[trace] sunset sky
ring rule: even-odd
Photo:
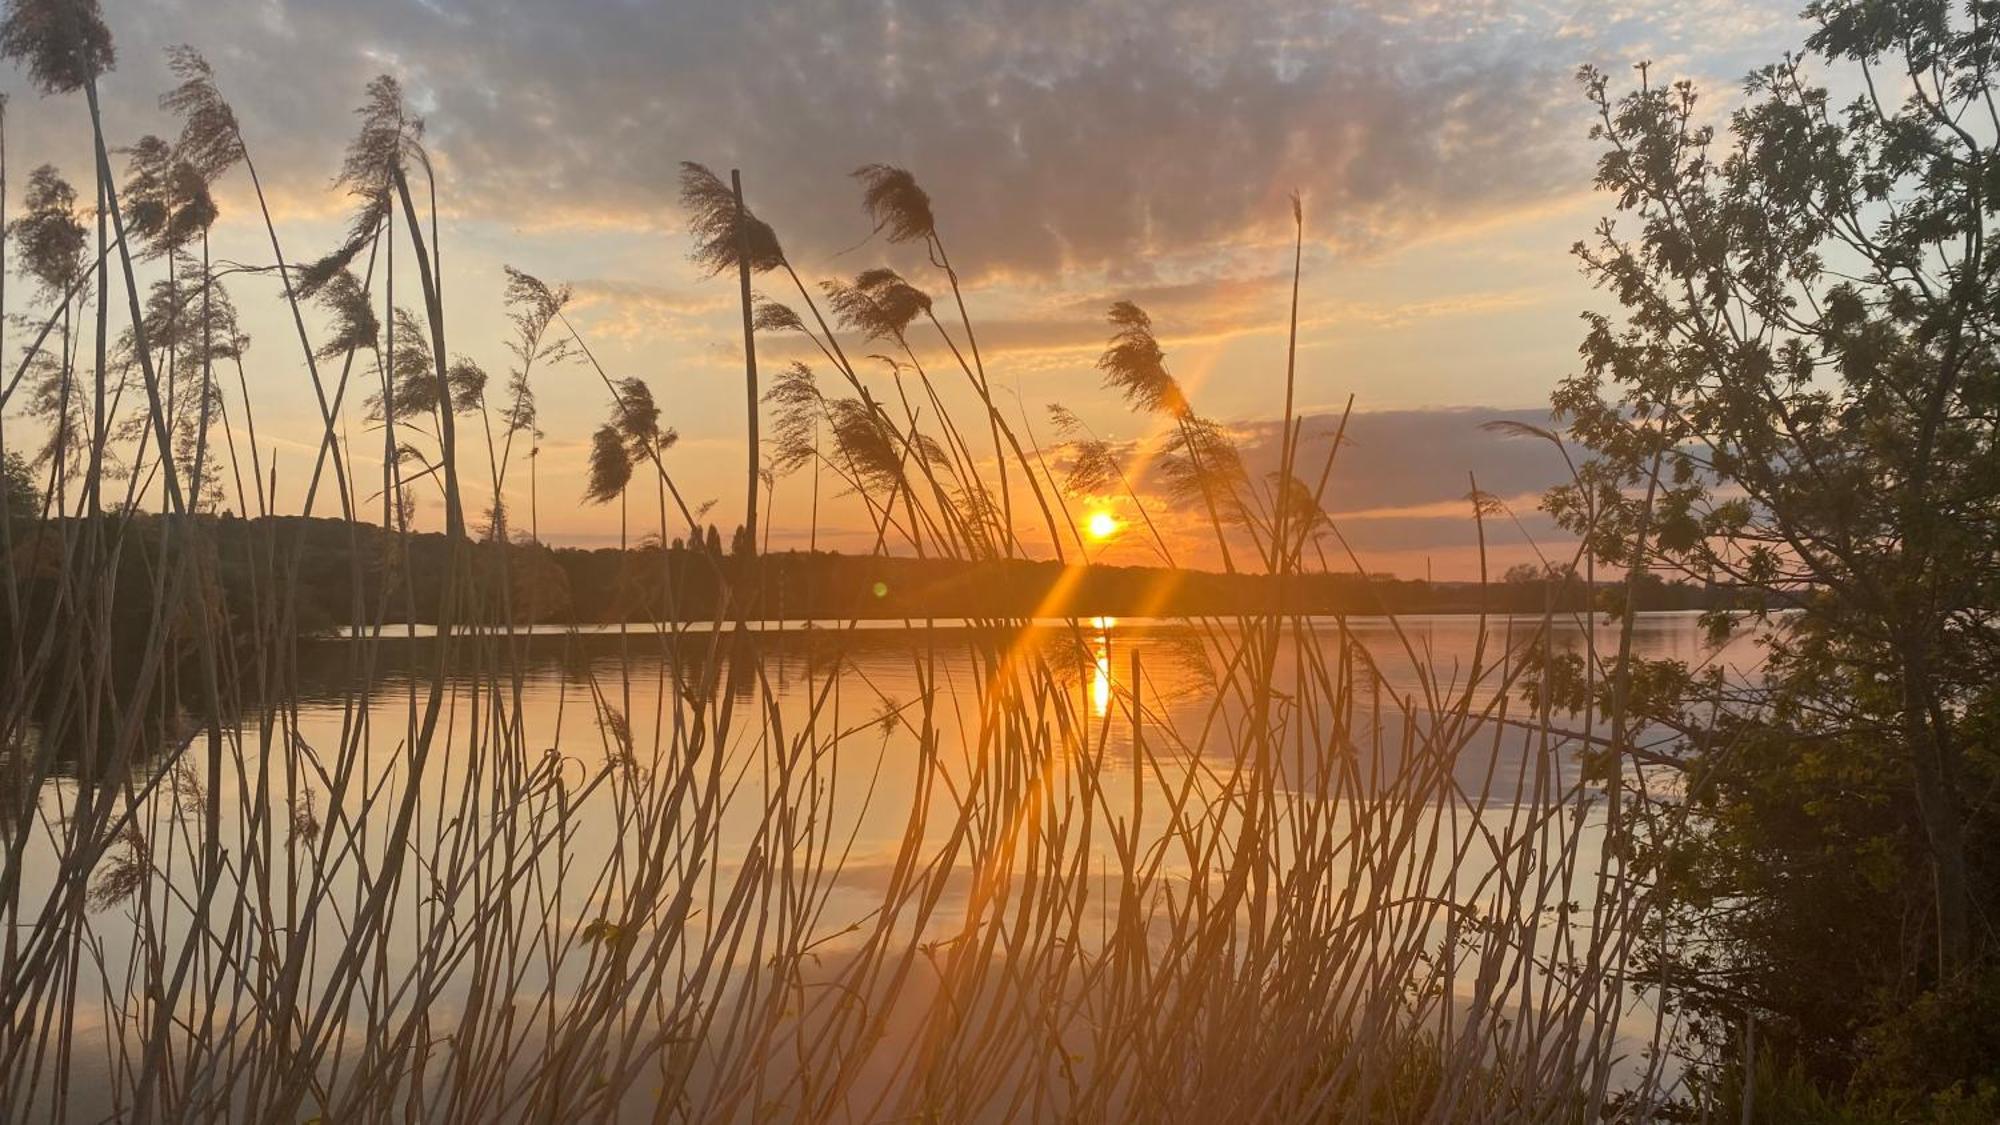
[[[1255,457],[1281,407],[1292,191],[1303,195],[1307,227],[1300,355],[1301,410],[1326,415],[1354,395],[1358,414],[1328,504],[1370,569],[1458,578],[1473,574],[1466,474],[1511,502],[1528,534],[1559,542],[1532,502],[1560,466],[1550,450],[1481,433],[1477,423],[1496,415],[1537,420],[1554,381],[1575,369],[1581,310],[1602,306],[1567,252],[1610,207],[1591,187],[1590,115],[1573,75],[1587,61],[1623,77],[1634,60],[1652,59],[1657,78],[1695,77],[1724,113],[1743,74],[1801,40],[1796,1],[1359,3],[1006,0],[593,3],[438,0],[103,0],[120,56],[103,89],[113,144],[174,128],[154,100],[171,85],[160,50],[185,41],[205,53],[238,112],[292,258],[316,257],[336,242],[350,202],[329,189],[366,80],[385,71],[402,80],[439,171],[450,346],[504,375],[503,262],[576,287],[576,323],[613,375],[645,377],[682,440],[667,463],[691,500],[715,499],[724,534],[740,516],[743,449],[742,371],[734,278],[706,279],[690,261],[675,189],[680,160],[742,170],[752,207],[773,224],[809,281],[890,263],[934,294],[944,285],[918,252],[873,238],[849,171],[876,160],[908,167],[931,195],[1004,409],[1052,442],[1045,405],[1061,401],[1106,437],[1143,441],[1151,427],[1101,388],[1092,366],[1105,341],[1104,307],[1122,297],[1146,307],[1198,409],[1236,428]],[[248,359],[260,438],[279,453],[280,494],[297,505],[318,422],[279,292],[269,279],[230,281],[253,341]],[[543,538],[592,546],[617,541],[617,510],[582,505],[584,453],[610,402],[593,373],[576,366],[541,375]],[[54,161],[88,194],[87,118],[81,98],[42,98],[7,70],[10,208],[28,167]],[[271,258],[241,171],[223,182],[217,256],[256,265]],[[780,482],[771,537],[777,549],[806,543],[805,482]],[[866,550],[858,505],[834,501],[819,545]],[[1171,520],[1179,562],[1213,566],[1207,540]],[[349,409],[358,476],[377,466],[358,402]],[[1494,529],[1498,566],[1530,556],[1512,524]],[[1112,561],[1151,561],[1130,541],[1107,552]],[[24,285],[7,290],[9,312],[26,311]],[[767,369],[796,353],[773,341]]]

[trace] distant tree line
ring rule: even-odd
[[[722,531],[711,526],[690,537],[621,550],[484,542],[470,553],[479,614],[487,620],[532,624],[590,624],[648,620],[779,619],[883,619],[1237,615],[1277,611],[1325,614],[1579,612],[1591,596],[1573,574],[1556,580],[1522,567],[1489,586],[1349,574],[1291,575],[1280,606],[1277,584],[1264,576],[1133,566],[1065,567],[1055,562],[1022,560],[963,561],[796,551],[754,555],[747,536],[736,534],[726,554]],[[249,520],[204,516],[212,569],[207,576],[231,618],[253,614],[253,582],[274,547],[300,547],[293,587],[297,632],[309,634],[374,623],[432,623],[450,555],[443,534],[412,534],[406,544],[373,525],[289,516]],[[156,519],[139,515],[127,530],[136,542],[120,564],[135,571],[113,616],[142,629],[151,607],[140,604],[153,584],[141,579],[159,530]],[[28,521],[15,521],[16,560],[27,596],[22,613],[33,615],[55,595],[53,559],[44,582],[37,581],[37,541],[57,549],[61,536],[37,536]],[[1641,610],[1710,608],[1726,604],[1727,592],[1649,578],[1639,584],[1636,603]],[[1600,606],[1623,585],[1597,590]]]

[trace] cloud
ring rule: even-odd
[[[291,258],[304,259],[333,243],[350,202],[329,191],[365,82],[389,71],[425,118],[439,180],[454,343],[503,370],[500,261],[577,283],[577,320],[612,373],[662,378],[662,399],[689,440],[736,441],[741,409],[733,278],[695,280],[676,200],[680,159],[744,169],[753,204],[784,234],[807,284],[889,260],[935,291],[940,279],[916,248],[872,244],[849,170],[877,159],[910,167],[930,191],[1006,410],[1062,399],[1121,437],[1134,425],[1093,372],[1111,299],[1135,299],[1152,313],[1175,370],[1205,409],[1235,419],[1272,410],[1290,288],[1290,191],[1304,192],[1308,230],[1299,402],[1403,402],[1534,401],[1573,352],[1561,249],[1573,235],[1547,220],[1588,193],[1587,114],[1570,77],[1576,63],[1702,57],[1705,79],[1726,84],[1797,37],[1792,0],[1700,0],[1668,10],[1635,2],[1312,0],[604,0],[123,0],[109,6],[120,64],[102,85],[113,145],[174,128],[155,100],[171,83],[160,49],[186,40],[205,51],[238,111]],[[1479,411],[1360,414],[1333,475],[1328,506],[1353,515],[1354,534],[1399,551],[1465,536],[1466,522],[1445,510],[1464,496],[1468,468],[1487,492],[1522,497],[1551,482],[1552,451],[1479,433]],[[40,99],[3,67],[10,157],[19,169],[54,159],[88,195],[88,123],[79,97]],[[238,295],[254,336],[260,421],[284,419],[308,442],[319,424],[291,347],[291,323],[270,287]],[[586,436],[605,409],[595,378],[573,371],[542,387],[549,432]],[[218,256],[259,265],[269,252],[242,174],[224,181]],[[917,342],[949,408],[975,410],[948,350],[923,328]],[[734,496],[732,457],[684,457],[695,493]],[[1273,463],[1272,423],[1242,422],[1252,453]],[[759,342],[765,366],[815,350]],[[789,301],[789,278],[758,281]]]
[[[1343,444],[1329,473],[1324,505],[1353,547],[1368,554],[1468,548],[1476,538],[1468,495],[1473,488],[1504,499],[1508,514],[1487,518],[1489,539],[1518,543],[1525,535],[1546,543],[1567,539],[1538,508],[1539,496],[1567,475],[1559,452],[1544,441],[1513,438],[1484,431],[1482,425],[1499,419],[1549,427],[1547,411],[1470,408],[1358,412],[1350,418]],[[1310,485],[1316,484],[1339,423],[1338,415],[1317,415],[1304,418],[1296,474]],[[1276,470],[1279,456],[1276,422],[1238,425],[1246,464],[1258,475]]]
[[[1558,451],[1545,442],[1491,433],[1481,427],[1492,421],[1513,421],[1547,428],[1552,422],[1546,410],[1453,407],[1415,410],[1357,411],[1349,419],[1342,445],[1331,470],[1326,506],[1330,511],[1362,513],[1398,508],[1417,509],[1443,501],[1462,502],[1475,480],[1480,491],[1506,498],[1538,493],[1561,480],[1566,471]],[[1252,420],[1230,425],[1248,470],[1258,478],[1278,468],[1280,424],[1275,420]],[[1340,424],[1339,414],[1309,414],[1300,419],[1301,437],[1295,457],[1300,478],[1316,481]]]
[[[1010,315],[978,318],[975,327],[984,358],[1007,358],[1010,373],[1086,372],[1087,383],[1095,383],[1094,367],[1113,333],[1105,314],[1114,301],[1133,300],[1150,314],[1171,366],[1178,370],[1190,351],[1252,335],[1281,339],[1287,327],[1290,275],[1264,274],[1202,278],[1126,289],[1078,283],[1048,302],[1012,310]],[[1382,331],[1438,323],[1449,317],[1491,315],[1526,307],[1548,298],[1543,290],[1531,287],[1506,287],[1445,294],[1414,301],[1313,297],[1301,311],[1302,348],[1313,348],[1316,331]],[[920,320],[909,329],[908,340],[922,362],[934,369],[949,369],[957,362],[930,325]],[[790,333],[766,337],[759,350],[767,360],[801,360],[817,366],[823,355],[812,342]],[[838,339],[851,357],[895,348],[844,331]],[[651,287],[619,286],[603,298],[622,305]],[[956,339],[963,331],[943,296],[939,316]],[[1179,373],[1198,383],[1192,368]]]
[[[736,307],[735,295],[715,287],[675,288],[628,279],[587,278],[572,283],[574,317],[589,324],[593,333],[618,338],[649,337],[706,338],[710,318],[720,310]]]
[[[1418,504],[1361,508],[1329,511],[1328,517],[1341,523],[1383,520],[1455,519],[1462,521],[1471,518],[1473,508],[1465,497]],[[1506,497],[1495,497],[1505,510],[1517,513],[1533,513],[1543,497],[1541,493],[1530,492]]]
[[[1429,555],[1452,560],[1439,575],[1467,573],[1479,536],[1467,496],[1473,486],[1504,499],[1505,510],[1486,519],[1486,539],[1500,556],[1518,562],[1530,541],[1551,548],[1570,540],[1538,507],[1542,493],[1567,475],[1559,452],[1545,442],[1506,437],[1480,428],[1489,421],[1504,420],[1549,426],[1546,411],[1475,408],[1355,412],[1327,480],[1323,505],[1348,544],[1372,565],[1381,559],[1420,560]],[[1214,565],[1211,529],[1198,505],[1173,506],[1163,497],[1164,485],[1154,474],[1144,472],[1134,484],[1171,551],[1198,565]],[[1260,491],[1280,464],[1279,427],[1275,420],[1253,420],[1229,425],[1250,477]],[[1318,485],[1340,419],[1336,414],[1303,417],[1295,474],[1310,487]],[[1136,442],[1119,443],[1120,459],[1130,464],[1139,450]],[[1068,471],[1068,457],[1056,457],[1057,474]],[[1147,544],[1134,540],[1131,562]]]
[[[151,102],[168,83],[158,49],[188,39],[209,53],[272,181],[324,183],[336,166],[362,84],[375,72],[397,73],[429,127],[451,210],[523,224],[671,229],[678,160],[743,167],[753,201],[806,258],[826,258],[868,234],[847,171],[874,159],[908,165],[929,188],[960,272],[1049,276],[1061,270],[1098,270],[1127,284],[1173,283],[1177,264],[1221,242],[1285,236],[1291,190],[1306,194],[1315,236],[1337,247],[1377,248],[1544,199],[1580,182],[1584,115],[1569,76],[1577,63],[1643,46],[1668,52],[1727,26],[1771,34],[1771,24],[1705,5],[1658,24],[1612,10],[1588,32],[1567,6],[1246,0],[1205,4],[1174,0],[940,0],[935,2],[706,0],[665,6],[617,0],[346,0],[338,5],[285,0],[150,0],[111,9],[122,65],[106,83],[113,129],[126,136],[168,127]]]

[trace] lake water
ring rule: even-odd
[[[731,885],[768,875],[774,838],[807,863],[792,910],[818,959],[852,952],[891,896],[910,893],[913,857],[947,857],[916,937],[948,938],[997,862],[1013,886],[1043,847],[1099,872],[1119,870],[1136,839],[1166,879],[1200,879],[1206,853],[1173,844],[1196,831],[1224,841],[1243,816],[1242,794],[1260,787],[1296,822],[1323,805],[1337,835],[1408,816],[1446,846],[1393,852],[1397,879],[1478,901],[1491,897],[1505,848],[1484,855],[1468,841],[1570,833],[1578,864],[1550,894],[1587,900],[1601,832],[1586,810],[1575,824],[1539,817],[1576,784],[1576,745],[1532,723],[1517,680],[1523,648],[1618,650],[1616,623],[1560,621],[1545,638],[1538,619],[1445,617],[1317,619],[1280,634],[1267,662],[1234,626],[1104,619],[1047,623],[1004,635],[957,621],[918,628],[785,622],[740,641],[725,630],[548,630],[462,642],[440,700],[433,755],[415,769],[438,642],[424,630],[385,629],[376,644],[334,639],[302,644],[293,705],[231,730],[219,816],[229,855],[285,834],[289,855],[329,824],[381,823],[413,778],[417,874],[398,892],[379,983],[420,972],[441,928],[438,871],[484,869],[459,853],[524,824],[508,801],[577,801],[558,845],[530,848],[517,894],[536,915],[573,932],[612,915],[648,861],[708,882],[687,926],[699,932],[727,909]],[[139,823],[158,879],[152,889],[96,906],[85,920],[105,971],[85,974],[71,1031],[88,1041],[127,1045],[101,1065],[81,1057],[82,1106],[132,1067],[131,1045],[144,1039],[122,985],[150,930],[171,945],[191,928],[184,883],[198,856],[191,772],[162,775]],[[303,866],[261,910],[358,912],[367,873],[382,864],[379,830],[357,832],[314,898]],[[1644,614],[1633,623],[1634,656],[1721,663],[1741,678],[1754,675],[1758,650],[1751,635],[1711,650],[1691,614]],[[25,850],[24,908],[50,895],[57,838],[76,783],[58,778],[42,793],[45,832]],[[515,987],[552,996],[590,977],[590,957],[527,972]],[[1328,891],[1372,876],[1359,847],[1327,875]],[[1448,753],[1443,781],[1412,781],[1411,755]],[[988,823],[996,793],[1013,795],[1022,825]],[[247,908],[248,895],[208,910],[211,928]],[[1277,840],[1275,864],[1309,843],[1302,829]],[[313,947],[336,952],[340,926],[327,924]],[[1396,813],[1406,792],[1438,812]],[[453,982],[436,1002],[464,1004],[463,985]],[[685,790],[644,803],[680,774]],[[1557,727],[1587,732],[1584,716],[1565,716]],[[1115,923],[1100,903],[1100,938]],[[991,849],[1028,849],[998,862]],[[732,943],[722,961],[745,960]]]
[[[826,766],[837,780],[868,779],[866,803],[851,784],[831,816],[851,818],[857,855],[892,852],[905,829],[920,742],[935,746],[940,770],[963,781],[978,769],[979,717],[997,679],[995,657],[1034,668],[1073,697],[1042,704],[1041,713],[1075,721],[1069,742],[1096,750],[1110,807],[1123,808],[1141,771],[1132,755],[1134,658],[1139,675],[1139,730],[1150,760],[1174,772],[1193,762],[1229,762],[1246,739],[1249,692],[1227,663],[1242,647],[1233,627],[1160,620],[1045,621],[1020,634],[1001,635],[961,622],[935,622],[918,630],[893,622],[772,624],[756,630],[756,676],[722,674],[739,715],[767,715],[792,733],[810,724],[839,734]],[[533,754],[557,751],[579,778],[628,745],[640,761],[650,763],[684,750],[690,716],[672,705],[676,693],[697,690],[687,679],[711,656],[728,665],[728,632],[698,625],[669,634],[642,626],[525,630],[502,671],[454,680],[446,724],[468,722],[481,686],[518,711],[520,744]],[[1464,704],[1476,717],[1510,684],[1519,693],[1519,653],[1540,643],[1541,618],[1439,616],[1313,619],[1281,642],[1272,677],[1280,685],[1302,674],[1298,649],[1314,650],[1325,660],[1349,643],[1374,675],[1359,684],[1347,741],[1361,771],[1394,776],[1396,765],[1358,751],[1380,744],[1393,759],[1408,722],[1424,728],[1430,714]],[[389,626],[366,669],[353,667],[354,646],[345,641],[315,642],[303,657],[297,731],[307,745],[327,749],[352,736],[357,703],[366,700],[368,756],[387,769],[409,741],[411,715],[435,662],[433,629]],[[1753,675],[1759,650],[1752,634],[1710,649],[1693,613],[1651,613],[1633,623],[1633,657],[1722,664],[1738,677]],[[1513,726],[1468,743],[1455,766],[1462,785],[1503,805],[1518,798],[1508,789],[1535,743],[1524,700],[1508,699]],[[1558,652],[1580,652],[1590,631],[1607,662],[1618,652],[1619,627],[1606,617],[1589,623],[1558,619],[1546,643]],[[1303,764],[1288,763],[1284,786],[1310,789],[1326,754],[1308,754]],[[753,718],[732,759],[769,735]],[[1327,737],[1339,723],[1320,713],[1309,724]],[[1557,725],[1582,732],[1581,717],[1564,716]]]

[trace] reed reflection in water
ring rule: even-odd
[[[1601,826],[1579,781],[1573,745],[1503,717],[1523,647],[1575,649],[1585,634],[1578,623],[1443,618],[1289,621],[1267,663],[1270,692],[1246,691],[1238,662],[1259,643],[1255,626],[1095,618],[1003,632],[958,622],[925,629],[796,624],[736,640],[726,631],[546,631],[496,639],[505,661],[468,661],[445,693],[446,757],[420,779],[419,821],[436,821],[425,869],[448,868],[454,848],[514,855],[521,826],[502,800],[545,800],[567,809],[557,837],[485,873],[516,907],[515,938],[570,934],[514,969],[508,988],[550,1018],[621,978],[604,963],[625,944],[666,929],[653,896],[702,888],[703,909],[679,908],[675,941],[690,953],[704,1015],[742,1035],[839,1036],[843,1017],[797,999],[818,989],[879,988],[926,963],[916,982],[886,990],[873,1034],[910,1051],[941,1033],[937,1004],[971,1005],[997,1019],[1019,998],[972,966],[1048,954],[1036,941],[999,939],[970,963],[945,954],[994,931],[1007,911],[1070,902],[1022,931],[1109,959],[1135,939],[1150,950],[1126,954],[1167,973],[1185,934],[1178,912],[1229,886],[1230,848],[1265,847],[1256,880],[1306,880],[1328,941],[1410,894],[1458,905],[1407,921],[1401,948],[1468,942],[1458,910],[1534,911],[1593,901]],[[345,742],[359,766],[358,792],[372,802],[397,793],[435,639],[387,634],[373,644],[332,639],[305,645],[292,736],[300,756],[235,754],[221,791],[225,847],[234,853],[275,819],[303,837],[342,815],[319,763]],[[80,988],[89,1034],[139,1049],[132,999],[100,983],[124,979],[118,963],[149,955],[130,903],[114,901],[88,918],[109,970]],[[385,981],[425,979],[451,914],[441,880],[409,880],[376,973]],[[1634,653],[1646,657],[1703,653],[1693,617],[1650,614],[1634,627]],[[194,779],[164,776],[140,837],[170,871],[179,843],[174,813]],[[1494,967],[1474,948],[1417,976],[1460,1003],[1476,1002]],[[1532,838],[1569,850],[1572,863],[1529,899],[1507,870]],[[430,1021],[479,1007],[475,972],[437,974]],[[688,1088],[730,1105],[729,1066],[708,1057],[674,1063]],[[910,1077],[875,1061],[847,1079],[845,1098],[888,1096]],[[1254,948],[1260,916],[1291,909],[1252,893],[1222,919]],[[1408,977],[1413,967],[1362,958],[1335,995]],[[358,902],[369,864],[363,839],[359,862],[328,876],[327,904]],[[790,968],[774,979],[771,949],[743,936],[768,925],[784,930]],[[47,895],[56,872],[29,843],[24,894]],[[348,1004],[348,1020],[388,1019],[394,997],[365,992]],[[58,823],[78,782],[57,778],[41,795],[47,820]],[[1302,715],[1290,688],[1335,668],[1346,686],[1308,696]],[[1650,1015],[1625,999],[1613,1021],[1620,1034],[1643,1040]],[[1288,737],[1281,754],[1249,759],[1258,722]],[[1008,726],[1020,712],[1042,716],[1041,736]],[[1708,658],[1744,664],[1755,650],[1741,643]],[[1088,1056],[1080,1025],[1060,1033],[1073,1055]],[[1569,937],[1529,938],[1551,960]],[[328,926],[313,940],[334,955],[342,935]],[[231,741],[254,748],[261,732],[237,728]],[[777,1014],[759,1012],[785,992],[796,997]],[[97,1107],[84,1080],[73,1106]],[[1046,882],[1074,887],[1050,900]],[[298,909],[295,887],[276,908]]]

